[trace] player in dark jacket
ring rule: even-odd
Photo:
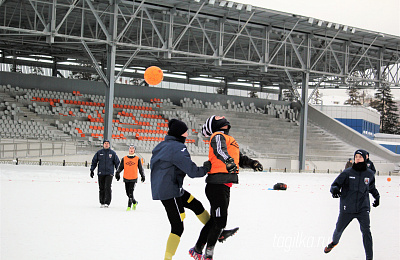
[[[151,172],[151,187],[153,200],[160,200],[164,206],[171,226],[171,232],[168,239],[164,260],[172,259],[180,242],[180,238],[184,230],[183,221],[185,217],[184,207],[188,208],[194,212],[204,225],[209,219],[209,214],[204,208],[202,204],[188,192],[182,188],[184,178],[187,174],[190,178],[203,177],[210,167],[209,162],[205,162],[203,167],[197,167],[191,158],[184,143],[188,135],[186,123],[175,119],[171,119],[168,124],[169,128],[168,134],[163,142],[159,143],[152,151],[152,157],[150,162]]]
[[[210,203],[211,209],[211,216],[210,220],[203,228],[197,241],[195,246],[189,250],[189,254],[195,259],[212,260],[215,245],[222,231],[225,227],[227,222],[228,210],[230,195],[230,189],[233,183],[238,183],[238,179],[239,167],[248,167],[261,172],[263,168],[259,161],[251,159],[243,154],[239,151],[239,146],[233,137],[228,135],[231,125],[224,116],[211,116],[202,127],[202,134],[207,137],[210,137],[209,160],[211,163],[211,167],[206,179],[206,195]],[[204,255],[202,256],[203,249],[207,243]]]
[[[94,176],[94,171],[97,166],[98,172],[99,196],[100,203],[102,208],[108,207],[111,201],[111,196],[112,192],[111,187],[112,181],[114,174],[114,167],[116,170],[119,165],[120,161],[116,153],[110,148],[110,144],[109,140],[103,140],[103,149],[99,150],[93,157],[91,166],[90,171],[90,175],[92,179]]]
[[[141,180],[142,184],[145,180],[145,177],[141,161],[141,158],[135,155],[135,147],[133,144],[129,146],[128,156],[123,157],[120,163],[115,175],[118,182],[120,178],[120,172],[124,171],[123,180],[125,184],[125,188],[128,199],[128,206],[127,211],[130,211],[131,209],[136,210],[137,202],[134,197],[134,190],[137,182],[138,176],[138,170],[141,176]]]
[[[375,178],[373,172],[367,168],[366,161],[366,152],[363,150],[357,150],[354,155],[354,163],[352,167],[344,170],[335,180],[332,184],[330,190],[334,198],[340,198],[340,211],[335,230],[333,234],[333,241],[325,247],[324,252],[329,253],[338,243],[343,232],[350,222],[355,218],[359,221],[362,234],[364,247],[367,260],[372,260],[373,256],[372,242],[372,238],[370,230],[370,203],[369,194],[370,192],[375,199],[373,207],[379,206],[380,200],[380,196],[378,191],[375,186]]]
[[[164,206],[171,225],[171,232],[168,239],[164,260],[172,259],[180,242],[180,238],[184,230],[183,221],[185,217],[185,212],[184,208],[187,208],[194,212],[200,221],[205,224],[209,221],[210,217],[209,213],[197,199],[187,191],[182,188],[184,178],[187,174],[190,178],[203,177],[211,169],[211,165],[209,161],[204,162],[203,167],[197,167],[191,158],[184,143],[188,135],[187,131],[188,129],[185,123],[179,120],[173,119],[168,122],[169,130],[165,140],[156,146],[153,150],[150,164],[151,168],[151,187],[153,200],[160,200]],[[219,239],[220,243],[235,233],[235,230],[224,230]]]
[[[373,163],[369,158],[369,152],[367,151],[365,151],[367,156],[366,155],[366,159],[367,167],[373,171],[375,175],[376,171],[375,167]]]

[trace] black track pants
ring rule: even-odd
[[[196,245],[197,248],[202,248],[207,242],[207,246],[215,246],[218,238],[225,227],[227,222],[228,210],[229,203],[230,199],[230,187],[223,184],[206,184],[206,195],[210,203],[211,207],[210,213],[211,217],[207,224],[203,227]]]
[[[99,198],[100,204],[105,204],[110,205],[112,196],[112,191],[111,189],[113,177],[112,175],[98,175],[99,193]]]
[[[134,191],[136,184],[136,182],[125,182],[125,186],[126,194],[128,197],[128,207],[131,207],[132,204],[136,204],[137,201],[135,200],[134,195]]]
[[[373,259],[373,249],[372,236],[370,230],[370,215],[368,211],[358,213],[340,213],[336,224],[336,228],[333,234],[333,243],[337,244],[338,243],[343,232],[350,222],[355,218],[357,219],[360,225],[360,229],[362,233],[363,241],[366,257],[368,259]]]

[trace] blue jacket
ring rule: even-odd
[[[120,161],[117,155],[113,150],[109,149],[101,149],[95,154],[92,160],[91,169],[89,170],[94,171],[98,165],[98,175],[114,175],[114,168],[117,169],[120,163]]]
[[[206,173],[203,167],[197,167],[196,164],[192,161],[186,146],[181,142],[178,141],[175,137],[167,135],[164,141],[158,144],[153,150],[150,164],[151,170],[151,187],[153,200],[164,200],[176,197],[181,197],[184,191],[182,188],[184,177],[187,175],[192,178],[205,176]]]
[[[340,205],[340,211],[344,213],[357,213],[365,211],[370,211],[370,206],[369,193],[371,193],[375,199],[379,198],[379,193],[375,186],[375,180],[374,173],[368,168],[364,171],[356,171],[351,167],[344,170],[334,181],[331,186],[331,193],[334,188],[338,188],[341,190]]]

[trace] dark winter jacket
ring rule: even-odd
[[[94,156],[92,160],[91,169],[89,170],[94,171],[97,166],[98,171],[98,175],[114,175],[114,167],[116,170],[119,165],[120,161],[117,155],[113,150],[109,149],[106,149],[102,148],[104,149],[99,150]]]
[[[375,175],[376,171],[376,170],[372,161],[368,159],[367,158],[366,164],[367,162],[367,167],[372,170]]]
[[[352,168],[346,168],[335,180],[331,186],[331,193],[334,189],[338,189],[341,191],[340,204],[340,211],[344,213],[357,213],[365,211],[370,211],[370,204],[369,193],[371,193],[375,199],[380,197],[379,193],[375,186],[375,178],[373,172],[369,169],[362,171],[357,171]]]
[[[153,200],[164,200],[182,196],[184,191],[182,188],[184,177],[187,175],[192,178],[205,176],[206,172],[203,167],[197,167],[195,163],[192,161],[186,146],[175,137],[167,135],[164,141],[158,144],[153,150],[150,164],[151,170],[151,187]]]

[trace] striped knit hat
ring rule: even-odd
[[[206,121],[202,128],[202,132],[203,136],[208,137],[209,137],[215,132],[219,130],[223,127],[227,125],[228,125],[228,129],[230,129],[230,124],[225,118],[218,120],[215,119],[216,116],[214,115],[209,118]]]

